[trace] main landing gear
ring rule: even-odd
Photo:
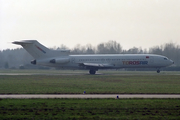
[[[96,73],[96,70],[89,70],[89,72],[92,76],[93,75]]]
[[[158,68],[157,73],[160,73],[160,70]]]

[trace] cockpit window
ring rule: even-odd
[[[169,60],[166,58],[164,58],[164,60]]]

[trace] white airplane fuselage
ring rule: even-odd
[[[54,51],[47,48],[39,43],[38,41],[34,40],[26,40],[24,41],[16,41],[12,43],[16,44],[21,45],[36,59],[30,63],[44,66],[60,68],[65,69],[84,69],[89,70],[90,75],[91,74],[95,74],[97,70],[102,69],[110,69],[131,68],[156,68],[158,73],[160,72],[160,68],[169,66],[173,64],[174,64],[174,62],[166,57],[161,55],[149,54],[101,54],[81,55],[69,55],[67,51]]]
[[[86,69],[87,66],[84,66],[80,64],[82,63],[86,63],[97,64],[97,68],[100,69],[104,69],[109,68],[107,69],[130,68],[160,68],[172,65],[173,63],[173,61],[168,59],[167,57],[159,55],[147,54],[104,54],[106,55],[99,54],[95,54],[93,55],[71,55],[58,58],[59,57],[36,60],[38,65],[42,65],[45,66],[71,69]],[[53,59],[62,59],[62,58],[67,60],[64,62],[50,63],[49,61]],[[104,68],[103,66],[104,64]]]

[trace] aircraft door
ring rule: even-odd
[[[71,63],[75,63],[75,58],[71,58]]]
[[[105,61],[104,57],[103,59],[102,57],[101,62],[104,63]]]
[[[151,55],[149,58],[149,63],[152,64],[154,63],[154,59]]]

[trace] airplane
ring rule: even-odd
[[[101,54],[81,55],[70,55],[70,50],[62,50],[58,51],[49,49],[41,44],[36,40],[23,40],[19,41],[15,41],[11,43],[15,44],[20,45],[35,59],[31,61],[32,64],[37,65],[52,67],[64,69],[70,69],[74,70],[76,69],[89,70],[89,73],[93,75],[94,74],[100,69],[112,69],[131,68],[153,68],[157,69],[157,73],[160,73],[160,68],[166,67],[171,65],[175,63],[174,62],[166,57],[161,55],[151,54]]]

